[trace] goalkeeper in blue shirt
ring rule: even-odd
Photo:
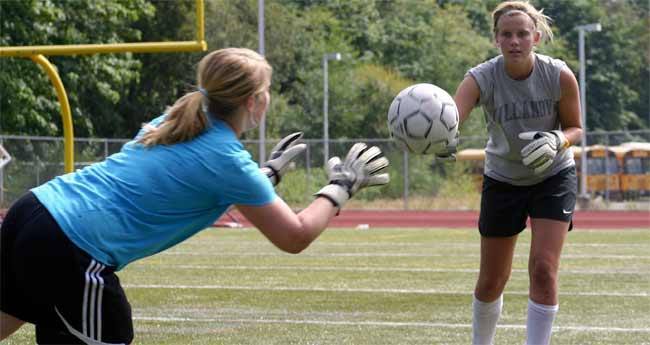
[[[353,145],[344,160],[334,157],[327,164],[329,183],[316,193],[316,199],[297,215],[274,191],[289,163],[307,147],[298,142],[303,133],[294,133],[282,139],[274,149],[269,160],[260,169],[238,139],[244,131],[256,128],[269,107],[272,68],[262,56],[248,49],[228,48],[215,51],[205,56],[198,65],[197,76],[198,89],[183,96],[161,116],[146,124],[133,140],[104,161],[59,177],[31,190],[11,207],[1,227],[1,252],[0,340],[9,336],[26,322],[34,323],[37,343],[129,344],[133,339],[131,308],[115,273],[131,262],[167,249],[208,227],[233,205],[276,246],[286,252],[299,253],[318,237],[349,198],[362,187],[387,184],[389,176],[381,171],[389,164],[379,149],[360,143]]]

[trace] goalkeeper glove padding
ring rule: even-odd
[[[382,156],[381,150],[377,146],[369,147],[363,143],[355,143],[349,151],[344,162],[338,157],[332,157],[327,163],[326,169],[330,183],[318,191],[315,195],[324,197],[331,201],[336,207],[342,208],[345,203],[359,190],[368,186],[385,185],[390,181],[388,173],[379,173],[389,165],[388,159]]]
[[[549,132],[541,132],[533,131],[520,133],[518,138],[525,140],[533,140],[521,149],[522,163],[533,170],[535,174],[540,174],[546,171],[552,164],[557,153],[563,149],[567,148],[570,144],[561,130],[556,130]]]
[[[276,186],[281,180],[282,175],[286,172],[292,160],[306,149],[306,144],[297,144],[298,140],[303,136],[303,132],[295,132],[283,138],[272,150],[269,160],[264,163],[261,168],[262,172],[268,176],[274,186]]]

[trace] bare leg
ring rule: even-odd
[[[0,312],[0,342],[12,334],[20,328],[25,322],[1,311]]]
[[[547,219],[531,219],[532,237],[529,260],[530,296],[531,300],[537,303],[547,305],[554,305],[558,304],[558,273],[560,256],[564,241],[567,235],[569,223],[565,222]]]
[[[510,237],[481,237],[481,259],[479,277],[476,286],[472,306],[473,313],[472,330],[472,344],[477,344],[484,345],[493,343],[496,330],[496,326],[501,313],[503,304],[502,293],[506,283],[509,279],[517,236]]]
[[[510,237],[481,237],[481,251],[480,270],[478,280],[475,289],[475,295],[478,300],[485,302],[490,302],[494,301],[501,295],[510,276],[514,252],[517,236]]]
[[[530,286],[528,308],[527,333],[527,344],[545,345],[550,343],[553,323],[559,307],[558,302],[558,275],[560,255],[568,229],[569,223],[565,222],[547,219],[531,219],[532,237],[529,261],[529,272]]]

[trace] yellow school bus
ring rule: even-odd
[[[631,142],[624,143],[614,149],[622,168],[620,180],[622,192],[626,198],[633,199],[650,195],[650,143]]]
[[[613,199],[632,199],[650,196],[650,143],[640,142],[630,142],[614,146],[596,145],[586,146],[587,177],[586,181],[587,187],[587,192],[593,196],[601,196]],[[457,152],[457,160],[471,163],[470,171],[479,191],[481,187],[485,155],[484,149],[465,149]],[[581,170],[581,162],[582,148],[578,146],[572,146],[578,176],[580,180]]]
[[[620,185],[620,178],[622,169],[621,164],[617,157],[615,149],[610,146],[596,145],[586,147],[587,177],[587,193],[597,196],[602,196],[609,199],[620,199],[622,196]],[[577,146],[572,147],[575,159],[578,177],[580,179],[581,173],[582,153],[581,147]]]
[[[609,198],[621,198],[620,180],[621,166],[616,156],[615,152],[608,147],[600,145],[586,147],[587,157],[587,192],[595,196],[600,195]],[[463,161],[472,162],[472,167],[470,171],[474,177],[475,182],[479,187],[479,191],[483,175],[483,166],[485,157],[485,153],[484,149],[465,149],[457,152],[457,161]],[[581,147],[573,145],[572,150],[575,158],[578,177],[580,178],[581,170]]]

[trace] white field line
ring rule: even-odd
[[[471,329],[473,325],[469,324],[440,323],[432,322],[400,322],[378,321],[339,321],[317,320],[268,319],[255,319],[199,318],[165,317],[134,316],[133,320],[144,321],[177,322],[242,323],[281,324],[314,325],[355,326],[405,327],[447,328],[456,328]],[[629,332],[646,333],[650,332],[650,328],[631,328],[609,327],[577,326],[554,326],[554,331],[604,332]],[[498,329],[526,329],[525,325],[506,325],[497,325]]]
[[[410,247],[430,248],[437,247],[447,248],[451,247],[466,248],[480,248],[480,243],[454,242],[398,242],[394,243],[386,242],[331,242],[321,241],[313,244],[314,247],[326,247],[330,246],[335,247]],[[650,248],[650,244],[638,243],[617,243],[613,244],[601,243],[565,243],[564,248],[578,247],[601,248]],[[251,241],[215,240],[215,245],[223,244],[224,247],[231,248],[233,245],[238,246],[270,246],[269,241],[259,241],[255,240]],[[518,246],[530,246],[530,241],[518,241]],[[196,246],[202,246],[197,241]]]
[[[358,253],[302,253],[297,255],[300,257],[448,257],[452,255],[455,257],[468,257],[475,258],[479,257],[479,253],[473,254],[456,254],[442,253],[438,254],[432,253],[384,253],[374,252],[368,253],[360,252]],[[224,253],[215,252],[209,253],[202,253],[180,250],[169,250],[158,255],[177,255],[219,257],[258,257],[275,256],[279,257],[286,256],[296,256],[291,254],[286,254],[279,251],[275,252],[248,252],[234,253],[230,252]],[[649,255],[610,255],[606,254],[596,255],[569,254],[561,256],[562,259],[608,259],[631,260],[645,260],[650,259]],[[528,258],[528,254],[515,254],[515,258]]]
[[[355,267],[333,266],[315,266],[311,267],[299,266],[267,266],[261,265],[257,266],[237,265],[188,265],[162,264],[165,268],[208,270],[241,270],[264,271],[313,271],[368,272],[397,272],[420,273],[479,273],[478,269],[428,268],[414,268],[392,267]],[[560,274],[608,275],[614,274],[633,275],[650,275],[650,272],[645,270],[620,270],[616,269],[606,270],[566,270],[561,269]],[[512,273],[527,273],[527,269],[513,269]],[[148,267],[143,265],[139,267],[145,269]]]
[[[471,294],[471,291],[446,290],[432,289],[395,289],[355,288],[330,288],[308,287],[267,287],[223,285],[186,285],[164,284],[124,284],[123,287],[129,289],[167,289],[190,290],[234,290],[257,291],[276,291],[283,292],[287,291],[296,292],[323,292],[346,293],[377,293],[400,294],[431,294],[464,295]],[[561,292],[559,296],[595,296],[618,297],[650,297],[650,293],[646,292],[627,293],[613,292]],[[519,295],[528,296],[528,291],[507,291],[506,295]]]

